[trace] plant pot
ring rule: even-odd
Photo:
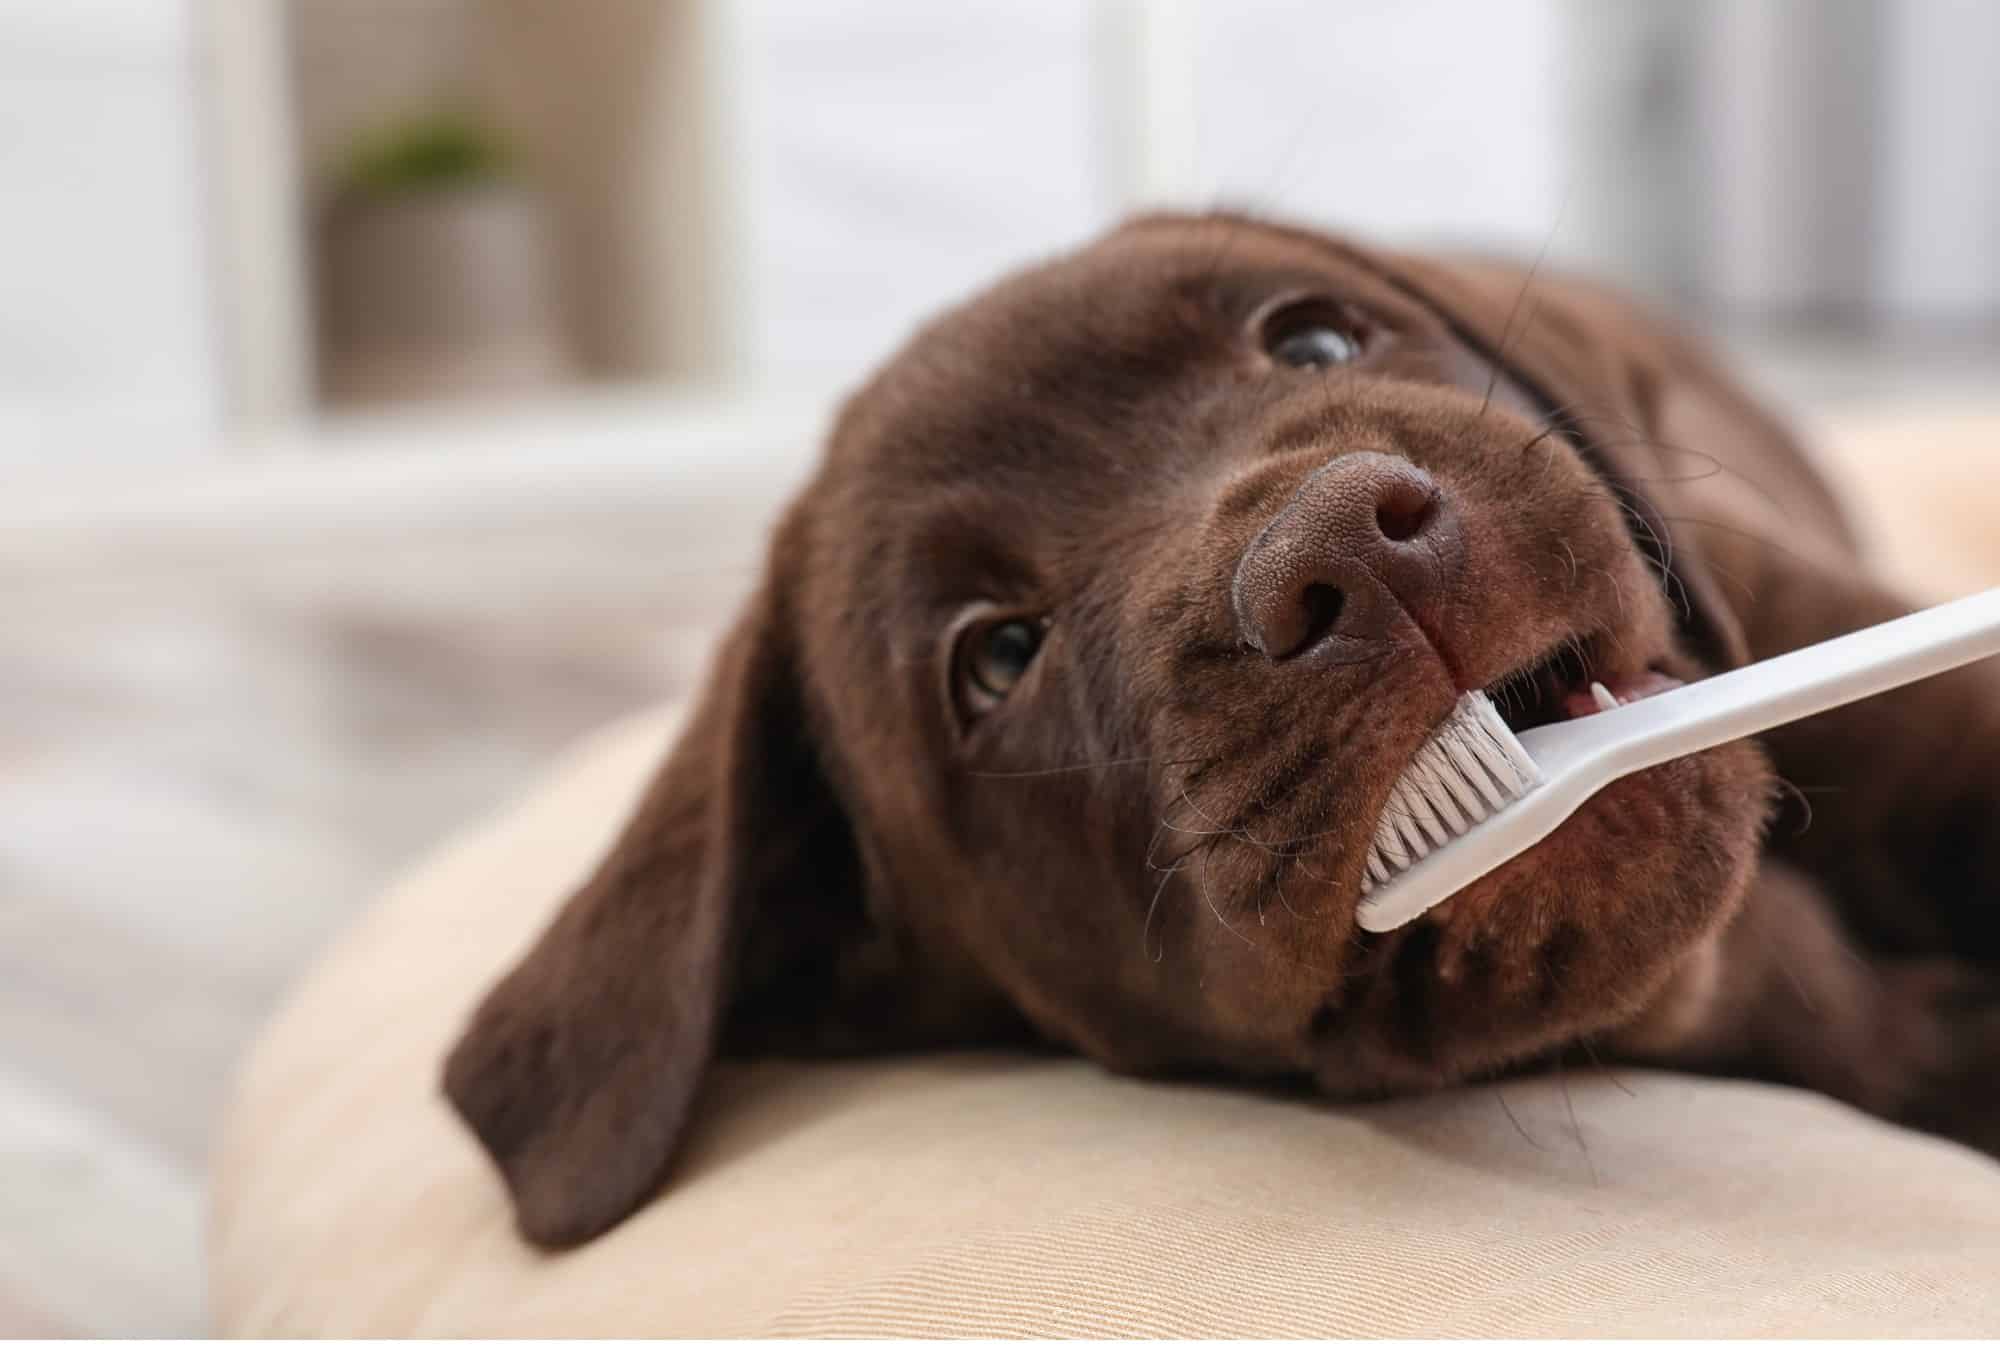
[[[515,185],[493,184],[439,188],[337,201],[324,216],[321,241],[322,393],[334,403],[517,395],[540,391],[575,374],[559,300],[546,215],[535,195]]]

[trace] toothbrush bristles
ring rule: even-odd
[[[1465,692],[1449,718],[1421,748],[1392,789],[1372,841],[1363,882],[1364,895],[1530,790],[1542,778],[1535,764],[1483,691]],[[1593,684],[1592,695],[1611,695],[1598,684]]]

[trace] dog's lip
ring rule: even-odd
[[[1580,692],[1587,696],[1592,681],[1623,683],[1650,669],[1650,663],[1631,665],[1616,657],[1624,647],[1606,631],[1575,629],[1548,643],[1540,651],[1487,682],[1481,687],[1509,726],[1517,732],[1571,716],[1567,709],[1570,699]]]

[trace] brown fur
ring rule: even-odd
[[[1686,340],[1611,294],[1495,264],[1398,255],[1236,216],[1157,216],[1008,281],[930,325],[843,409],[821,468],[777,529],[762,586],[723,648],[687,731],[604,865],[478,1010],[446,1068],[447,1092],[501,1167],[527,1237],[552,1246],[590,1238],[657,1188],[713,1051],[843,1051],[1041,1039],[1123,1070],[1306,1080],[1336,1097],[1428,1088],[1530,1064],[1570,1048],[1793,1081],[1994,1148],[2000,1036],[1989,970],[1999,956],[2000,686],[1978,669],[1636,775],[1600,794],[1554,837],[1405,929],[1369,936],[1353,920],[1366,843],[1394,778],[1463,689],[1491,685],[1571,639],[1594,672],[1700,675],[1901,611],[1868,577],[1835,500],[1789,437]],[[1324,476],[1366,463],[1415,480],[1432,549],[1400,573],[1360,553],[1336,637],[1293,658],[1246,633],[1288,563],[1243,558],[1322,506]],[[953,635],[989,611],[1048,622],[1025,678],[984,714],[968,709],[954,681]],[[1285,295],[1315,296],[1363,336],[1360,360],[1321,372],[1274,364],[1259,336],[1260,315]],[[1765,829],[1780,793],[1776,769],[1814,800],[1817,823]],[[1284,545],[1340,549],[1356,535],[1308,520]]]

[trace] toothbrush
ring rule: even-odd
[[[1600,712],[1512,733],[1483,691],[1468,692],[1398,780],[1379,821],[1369,854],[1357,921],[1365,931],[1386,932],[1407,923],[1550,835],[1593,794],[1624,775],[1803,718],[2000,653],[2000,588],[1994,588],[1622,705],[1599,682],[1590,685]]]

